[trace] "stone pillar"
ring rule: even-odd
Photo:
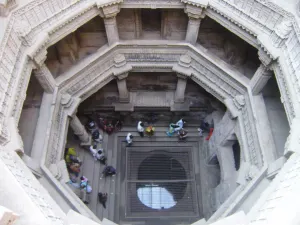
[[[198,37],[199,28],[200,28],[201,19],[205,17],[204,16],[203,11],[201,7],[192,6],[190,5],[186,5],[185,12],[188,16],[189,18],[186,36],[185,40],[193,45],[197,43],[196,42]]]
[[[110,5],[108,5],[100,0],[98,0],[97,5],[100,10],[100,16],[103,17],[106,30],[107,37],[108,41],[108,44],[111,45],[116,42],[119,41],[119,37],[117,24],[116,17],[120,10],[119,2],[116,1],[115,3],[113,2],[112,1]]]
[[[258,95],[262,90],[265,86],[270,78],[271,78],[272,72],[266,67],[262,64],[261,64],[255,73],[250,82],[250,84],[252,91],[253,95]]]
[[[118,79],[120,78],[118,76],[117,83],[119,94],[119,102],[126,103],[130,102],[130,98],[128,89],[127,88],[126,78]],[[126,77],[128,76],[128,73],[126,73]]]
[[[38,39],[30,49],[28,53],[29,58],[33,61],[34,66],[35,70],[34,69],[34,74],[43,88],[46,93],[53,93],[56,86],[56,82],[53,76],[49,70],[45,63],[45,61],[47,57],[47,50],[43,49],[41,52],[40,49],[44,42],[48,42],[49,40],[49,35],[46,33],[41,33]]]
[[[117,26],[116,17],[112,17],[108,18],[104,18],[104,22],[106,30],[107,37],[108,41],[108,44],[111,45],[116,42],[119,41],[119,37],[118,30]]]
[[[185,40],[193,45],[197,43],[196,42],[198,37],[198,33],[200,26],[201,19],[193,18],[194,17],[189,17],[188,25],[187,30],[186,36]]]
[[[76,115],[72,117],[70,121],[70,125],[73,130],[75,135],[77,135],[82,142],[85,143],[89,142],[89,139],[90,141],[89,135],[86,130],[84,126]]]
[[[177,87],[176,88],[174,102],[179,103],[183,103],[185,99],[185,92],[187,81],[187,76],[181,75],[182,74],[177,74],[178,79],[177,83]]]
[[[130,101],[130,96],[129,92],[127,88],[126,79],[128,75],[128,73],[132,68],[131,66],[126,63],[126,60],[124,55],[123,54],[119,54],[114,57],[114,64],[113,73],[116,78],[117,78],[117,82],[119,94],[119,102],[122,103],[129,103]]]
[[[185,102],[185,91],[187,82],[187,78],[191,76],[192,74],[191,61],[191,57],[188,55],[182,55],[179,60],[178,64],[174,65],[172,69],[173,71],[177,73],[178,80],[174,98],[174,103],[171,107],[171,111],[189,111],[189,102]]]
[[[37,79],[43,88],[46,93],[53,93],[56,85],[56,82],[53,76],[47,66],[44,63],[40,66],[36,68],[38,69],[34,70],[34,74]]]
[[[270,78],[272,74],[271,70],[270,72],[270,67],[273,61],[270,57],[263,49],[259,49],[258,54],[258,56],[260,60],[262,63],[261,64],[255,73],[250,82],[250,84],[252,91],[253,95],[258,95],[262,90]]]

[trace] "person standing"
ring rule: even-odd
[[[106,193],[99,192],[98,195],[99,202],[103,205],[104,208],[106,208],[106,203],[108,194]]]
[[[148,137],[152,137],[154,134],[155,128],[152,126],[148,126],[145,131]]]
[[[101,148],[97,150],[97,145],[92,146],[91,144],[90,149],[90,151],[92,154],[95,160],[95,161],[100,160],[103,155],[104,157],[103,149],[101,149]]]
[[[131,146],[133,141],[133,135],[130,133],[128,133],[126,137],[127,146]]]
[[[140,136],[140,137],[144,137],[144,123],[141,121],[139,121],[137,127],[138,132]]]
[[[175,124],[179,127],[175,128],[175,132],[177,132],[183,128],[185,121],[182,117],[181,119]]]

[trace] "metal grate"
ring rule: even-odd
[[[198,215],[198,204],[196,192],[196,188],[194,174],[192,164],[192,154],[190,149],[169,149],[142,151],[138,151],[133,148],[127,148],[127,154],[126,179],[127,185],[126,196],[127,200],[126,209],[126,217],[155,217],[162,216],[173,217],[196,216]]]
[[[164,150],[154,150],[146,152],[144,151],[129,150],[127,153],[127,179],[130,180],[171,180],[192,179],[194,176],[192,164],[192,157],[191,152],[186,149],[180,151]]]

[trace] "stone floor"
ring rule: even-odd
[[[185,224],[189,224],[204,217],[208,218],[214,211],[212,202],[214,198],[212,190],[220,178],[220,174],[217,173],[206,164],[207,152],[206,148],[207,142],[204,138],[198,136],[197,126],[191,125],[186,127],[189,132],[189,136],[186,142],[178,142],[177,137],[167,137],[165,133],[167,126],[156,126],[156,132],[154,137],[139,137],[135,127],[125,127],[119,132],[111,135],[103,134],[103,146],[108,158],[108,165],[114,166],[117,170],[117,175],[113,177],[101,178],[101,173],[104,167],[99,162],[95,161],[89,151],[85,150],[79,146],[79,141],[75,140],[71,131],[69,132],[67,146],[76,148],[79,156],[83,161],[82,169],[80,175],[86,176],[90,181],[93,189],[88,207],[101,219],[106,218],[120,224]],[[156,146],[159,147],[191,147],[193,156],[193,163],[196,185],[196,196],[198,204],[198,210],[195,216],[189,216],[183,215],[177,218],[171,217],[162,217],[159,219],[153,219],[158,218],[157,214],[152,213],[153,218],[145,218],[144,216],[132,218],[126,215],[126,182],[124,173],[126,166],[126,159],[125,154],[126,150],[124,140],[127,132],[131,132],[134,136],[134,142],[132,147],[143,148]],[[106,209],[98,202],[97,195],[100,191],[109,193]]]

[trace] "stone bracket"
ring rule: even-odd
[[[101,1],[103,0],[97,0],[96,2],[98,9],[99,7],[100,12],[100,16],[107,18],[115,17],[120,11],[120,3],[123,3],[123,0],[107,0]]]
[[[45,61],[47,56],[47,49],[45,48],[46,44],[50,41],[50,37],[49,37],[48,33],[43,33],[41,34],[40,34],[34,43],[34,45],[29,48],[28,53],[27,53],[30,59],[33,60],[34,63],[36,68],[40,68]]]
[[[177,73],[179,77],[183,78],[184,77],[190,77],[192,75],[191,62],[191,57],[188,55],[182,55],[179,60],[178,64],[174,65],[172,69],[173,71]]]
[[[67,94],[63,94],[61,99],[61,103],[67,111],[68,116],[72,117],[75,116],[78,107],[81,101],[81,98],[73,97],[69,94],[65,93]]]
[[[114,57],[114,67],[112,69],[112,73],[120,80],[124,79],[128,76],[128,72],[132,70],[132,66],[128,65],[126,62],[125,56],[123,54],[119,54]]]
[[[205,17],[205,14],[203,8],[206,8],[207,7],[207,3],[206,5],[200,5],[200,7],[194,6],[196,5],[191,5],[187,3],[185,7],[184,12],[187,14],[189,18],[197,19],[201,19]],[[186,2],[188,2],[187,0]]]
[[[270,37],[264,34],[259,34],[261,35],[257,36],[257,40],[260,47],[258,53],[259,58],[261,61],[265,66],[269,66],[270,65],[272,61],[274,61],[279,57],[280,53],[279,49],[275,48],[270,40]]]

